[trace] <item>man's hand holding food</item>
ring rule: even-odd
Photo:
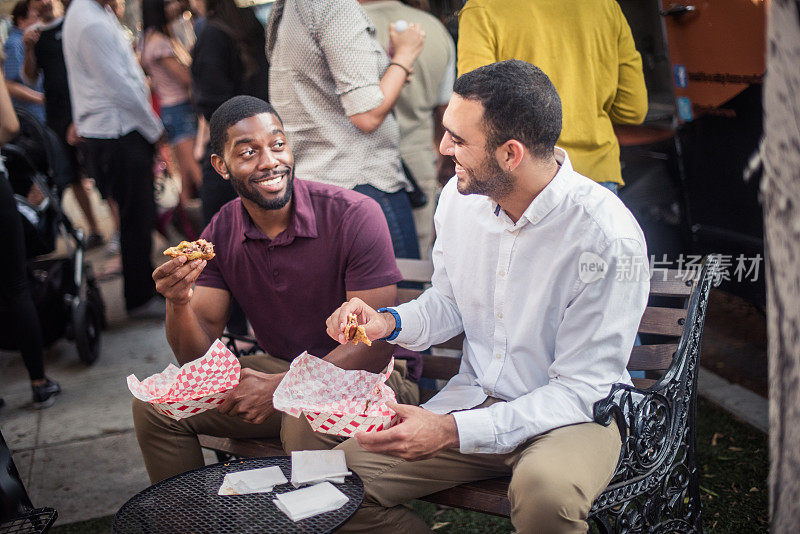
[[[193,331],[188,318],[194,318],[201,330],[195,330],[199,337],[208,338],[209,343],[221,335],[225,323],[216,319],[218,313],[211,314],[215,319],[211,319],[208,315],[208,302],[194,303],[195,311],[191,311],[194,292],[194,285],[209,260],[214,256],[213,245],[201,239],[194,242],[181,242],[177,247],[171,247],[163,253],[172,258],[154,270],[152,277],[155,282],[156,290],[167,299],[168,309],[182,317],[181,328],[185,332]],[[238,386],[229,391],[225,400],[217,409],[222,413],[239,417],[250,423],[257,424],[262,423],[275,412],[272,403],[272,397],[285,373],[269,374],[242,367]],[[227,312],[222,316],[227,317]]]
[[[186,255],[180,255],[175,257],[156,268],[152,275],[158,292],[165,297],[168,303],[177,306],[188,305],[193,295],[193,286],[208,261],[200,258],[188,261]]]
[[[221,413],[238,417],[252,424],[261,424],[276,411],[272,401],[274,393],[286,373],[269,374],[242,367],[238,386],[230,390],[224,402],[217,408]]]
[[[441,415],[416,406],[392,403],[386,404],[402,418],[400,423],[388,429],[370,433],[359,432],[354,435],[361,446],[368,451],[388,454],[412,461],[427,459],[448,448],[458,448],[459,442],[458,431],[454,416],[447,414]],[[332,338],[343,344],[350,342],[346,334],[349,316],[356,315],[367,337],[372,341],[388,337],[396,327],[394,316],[389,313],[380,313],[358,298],[353,298],[334,311],[326,321],[327,331]]]

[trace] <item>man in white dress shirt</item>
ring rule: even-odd
[[[67,10],[63,28],[63,49],[70,89],[73,119],[77,134],[83,138],[87,167],[103,196],[113,198],[119,206],[121,247],[125,303],[131,316],[165,316],[164,300],[156,297],[155,285],[151,276],[153,269],[150,259],[155,212],[153,189],[153,171],[154,143],[163,135],[163,126],[151,107],[144,75],[127,38],[115,15],[107,7],[110,0],[73,0]]]
[[[420,407],[394,405],[403,422],[385,431],[358,435],[339,446],[346,451],[348,466],[362,477],[366,492],[363,506],[343,530],[349,532],[428,532],[428,527],[402,503],[466,482],[510,475],[511,520],[518,532],[586,532],[588,511],[613,475],[622,444],[616,425],[604,427],[592,421],[593,404],[607,395],[613,383],[630,381],[626,367],[648,295],[649,283],[644,236],[634,217],[614,194],[573,170],[566,152],[554,146],[561,130],[561,103],[553,85],[541,70],[523,61],[511,60],[485,66],[459,77],[443,120],[446,131],[439,150],[456,161],[456,176],[445,186],[436,213],[432,287],[411,303],[376,311],[355,298],[341,306],[328,320],[328,334],[342,342],[345,316],[356,312],[371,339],[383,338],[416,351],[466,332],[460,370],[434,398]]]

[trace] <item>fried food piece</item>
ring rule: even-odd
[[[176,246],[164,250],[163,254],[174,258],[184,254],[187,258],[187,261],[198,259],[210,260],[215,256],[213,244],[203,239],[199,239],[193,242],[182,241]]]
[[[357,346],[359,341],[364,343],[368,346],[371,346],[371,342],[365,333],[364,327],[358,324],[358,320],[356,314],[349,314],[345,328],[345,335],[347,340]]]

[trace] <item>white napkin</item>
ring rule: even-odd
[[[220,495],[240,495],[254,493],[263,493],[272,491],[275,485],[288,483],[280,468],[276,466],[271,467],[263,468],[230,473],[226,474],[218,493]]]
[[[344,450],[307,450],[305,451],[292,451],[291,456],[292,463],[291,474],[291,482],[295,489],[305,484],[313,484],[326,481],[342,484],[345,476],[353,474],[347,470]]]
[[[348,497],[328,482],[324,482],[315,485],[285,493],[279,494],[272,502],[294,522],[323,513],[339,509],[349,501]]]

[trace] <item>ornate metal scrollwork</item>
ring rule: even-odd
[[[645,390],[622,384],[616,384],[609,395],[594,405],[595,422],[606,425],[616,421],[622,440],[622,448],[615,475],[611,483],[595,502],[590,513],[590,521],[603,533],[652,532],[702,532],[701,514],[696,456],[696,396],[699,352],[708,298],[719,256],[711,255],[704,260],[699,280],[689,298],[686,326],[671,366],[660,380]]]

